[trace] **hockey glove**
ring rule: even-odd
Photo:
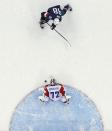
[[[40,20],[40,23],[39,21],[41,29],[45,28],[44,27],[44,24],[47,22],[44,20]]]
[[[51,30],[54,30],[56,27],[57,26],[53,23],[51,26]]]

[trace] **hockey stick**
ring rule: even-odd
[[[69,41],[60,33],[55,29],[54,28],[55,32],[56,32],[68,43],[71,48],[71,45]]]
[[[58,31],[55,29],[54,29],[56,33],[60,35],[68,44],[71,48],[71,45],[69,41]],[[51,27],[48,23],[47,24]]]

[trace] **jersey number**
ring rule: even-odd
[[[61,15],[61,12],[59,8],[53,8],[54,15],[55,14],[56,14],[59,15],[57,14]]]
[[[54,97],[57,98],[59,97],[59,91],[54,91],[56,92],[50,92],[50,93],[52,96],[53,99]]]

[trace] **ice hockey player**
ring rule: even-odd
[[[50,84],[45,85],[44,89],[43,96],[39,96],[39,99],[43,102],[48,102],[49,100],[56,101],[60,100],[61,102],[66,103],[68,102],[71,97],[70,96],[66,96],[64,86],[62,84],[56,83],[56,80],[55,79],[51,79]]]
[[[59,23],[60,22],[62,21],[62,16],[64,16],[65,15],[67,11],[72,11],[72,7],[68,4],[63,7],[65,8],[63,8],[59,5],[51,7],[46,11],[48,12],[43,12],[42,11],[40,20],[39,24],[40,22],[40,27],[43,29],[45,25],[45,23],[48,23],[53,31],[54,28],[55,30],[55,28]]]

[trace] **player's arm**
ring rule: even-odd
[[[61,88],[60,87],[60,92],[62,96],[65,96],[65,91],[64,86],[60,84]]]
[[[65,100],[64,103],[66,103],[68,101],[66,96],[64,87],[65,86],[61,85],[60,92],[62,96]]]
[[[48,88],[48,86],[47,84],[44,88],[44,96],[50,97],[49,96],[49,92],[47,88]]]

